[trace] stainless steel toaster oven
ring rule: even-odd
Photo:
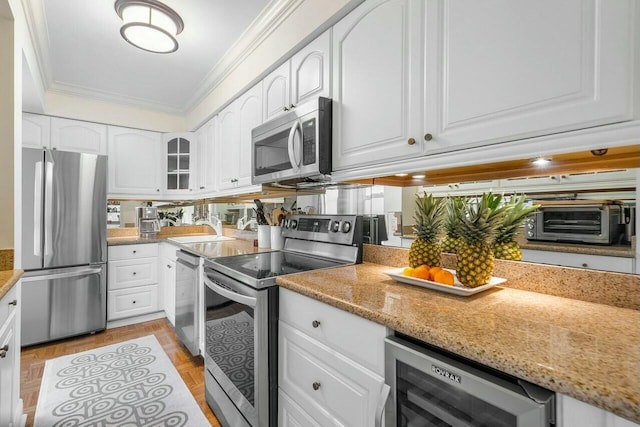
[[[529,240],[610,245],[620,243],[624,238],[625,229],[624,220],[624,209],[621,202],[611,201],[559,201],[555,202],[544,202],[536,212],[532,213],[525,226],[526,230],[525,237]]]

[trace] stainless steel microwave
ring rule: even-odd
[[[530,216],[525,225],[525,235],[528,240],[532,240],[609,245],[619,243],[623,240],[625,231],[624,222],[623,207],[620,202],[608,201],[585,201],[581,203],[575,202],[557,202],[542,206]]]
[[[252,130],[252,184],[274,183],[312,177],[319,177],[331,173],[332,117],[332,103],[331,99],[320,97],[312,101],[298,106],[288,112],[257,127]]]

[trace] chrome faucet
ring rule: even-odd
[[[219,236],[223,236],[222,226],[222,222],[219,217],[215,216],[213,216],[210,221],[206,219],[199,219],[195,221],[195,225],[208,225],[214,229],[215,233]]]
[[[257,222],[254,218],[250,220],[245,223],[245,222],[248,217],[244,216],[237,221],[237,229],[239,230],[243,230],[250,226],[255,224],[257,227]]]

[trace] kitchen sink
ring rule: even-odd
[[[169,241],[176,243],[184,244],[189,243],[199,243],[214,242],[223,241],[236,240],[233,238],[224,236],[214,235],[202,235],[198,236],[184,236],[168,238]]]

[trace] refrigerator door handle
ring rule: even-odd
[[[47,280],[60,279],[75,277],[86,275],[97,274],[102,272],[102,267],[87,267],[89,268],[76,269],[69,271],[63,271],[59,273],[50,274],[46,274]],[[27,276],[22,278],[23,282],[42,280],[42,275],[36,276]]]
[[[42,231],[42,162],[38,161],[35,165],[34,180],[34,206],[33,225],[34,231],[33,235],[34,241],[33,254],[36,256],[42,256],[42,241],[41,237]]]
[[[53,256],[53,244],[52,240],[53,236],[52,224],[53,194],[52,196],[53,186],[53,171],[54,165],[53,161],[47,161],[45,171],[45,193],[44,236],[45,245],[44,246],[45,265],[48,265],[47,259]]]

